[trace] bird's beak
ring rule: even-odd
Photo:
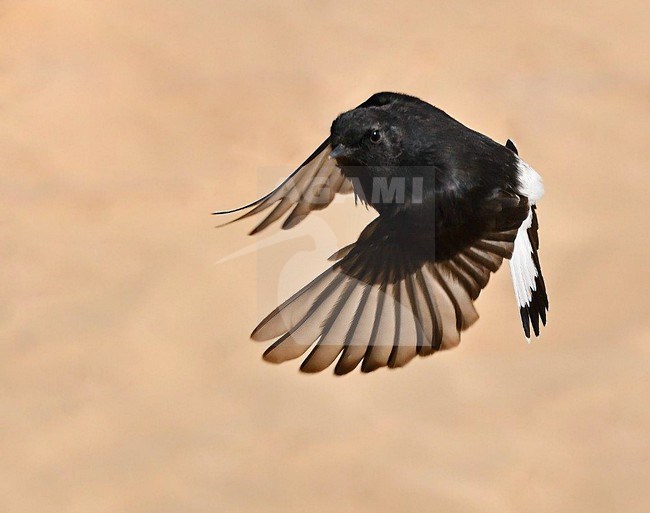
[[[346,154],[348,149],[342,144],[337,144],[331,151],[329,157],[332,158],[336,158],[342,156]]]

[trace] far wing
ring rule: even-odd
[[[264,229],[290,211],[282,225],[282,229],[290,229],[303,220],[311,211],[324,209],[331,203],[337,193],[344,194],[352,192],[353,188],[352,184],[342,173],[335,160],[329,157],[332,149],[328,138],[307,158],[303,164],[275,189],[256,201],[232,210],[213,212],[217,215],[227,214],[249,209],[246,213],[230,222],[234,222],[265,211],[275,205],[268,215],[249,233],[255,234]]]

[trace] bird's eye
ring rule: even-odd
[[[380,131],[376,130],[372,130],[369,137],[371,142],[375,144],[379,143],[381,139],[381,135]]]

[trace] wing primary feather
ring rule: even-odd
[[[306,314],[277,341],[264,352],[263,357],[265,360],[276,363],[299,357],[310,347],[315,340],[319,339],[322,329],[320,325],[320,318],[328,312],[322,311],[318,316],[320,308],[325,308],[327,302],[331,302],[335,298],[334,294],[344,277],[340,276],[322,292]],[[306,331],[306,335],[298,338],[299,331]]]
[[[412,274],[407,274],[404,281],[408,299],[409,299],[411,305],[411,309],[413,313],[416,330],[416,351],[419,355],[422,351],[424,346],[423,341],[423,325],[421,316],[415,293]]]
[[[328,315],[322,328],[321,334],[315,346],[310,353],[301,364],[300,369],[303,372],[310,373],[319,372],[328,366],[338,355],[343,347],[340,341],[333,340],[329,342],[328,337],[342,310],[357,284],[355,280],[350,280],[337,300],[333,308]]]
[[[477,264],[486,268],[493,272],[495,272],[499,269],[502,259],[501,257],[497,257],[497,260],[490,259],[485,253],[481,253],[473,248],[468,248],[462,253]]]
[[[310,209],[309,204],[311,203],[313,183],[319,175],[324,165],[328,158],[328,154],[324,152],[318,161],[312,175],[303,187],[299,190],[300,194],[300,198],[297,204],[282,225],[282,229],[290,229],[296,225],[306,216]]]
[[[297,174],[304,170],[304,166],[308,164],[313,158],[329,144],[329,137],[307,160],[272,190],[268,193],[254,201],[242,206],[232,209],[212,212],[212,215],[223,215],[237,212],[252,207],[261,207],[263,202],[270,199],[273,195],[279,192],[284,188],[291,184],[291,182]],[[259,212],[265,208],[268,208],[272,202],[258,210],[257,208],[236,219],[239,220]]]
[[[415,274],[415,279],[418,290],[424,300],[423,310],[428,314],[429,328],[426,332],[429,345],[428,347],[423,347],[421,354],[422,356],[430,354],[434,351],[434,347],[436,343],[436,332],[437,328],[436,317],[433,302],[431,298],[421,269],[418,269]]]
[[[336,261],[348,255],[355,245],[355,243],[352,243],[338,250],[329,257],[328,256],[328,261]]]
[[[336,168],[330,169],[324,182],[316,192],[314,199],[315,210],[319,210],[330,204],[333,199],[336,192],[333,188],[335,182],[332,182],[341,176],[340,169]]]
[[[374,353],[378,353],[381,348],[378,349],[376,344],[378,332],[380,327],[386,298],[388,294],[388,284],[384,281],[380,286],[373,325],[366,352],[364,356],[361,371],[365,373],[371,372],[382,366],[381,364],[373,360]]]
[[[447,283],[441,275],[441,273],[436,269],[434,269],[435,277],[440,284],[445,293],[449,298],[454,308],[456,316],[456,327],[457,331],[461,331],[463,326],[463,316],[462,309],[455,296],[450,289]]]
[[[307,285],[294,294],[266,316],[256,327],[253,331],[250,336],[253,340],[264,341],[279,335],[279,333],[275,333],[270,335],[264,332],[264,328],[287,308],[291,305],[304,294],[311,289],[321,284],[324,279],[332,274],[333,270],[330,268],[323,272]],[[290,327],[282,326],[282,333]]]
[[[331,293],[338,288],[344,277],[343,275],[339,275],[321,292],[310,307],[305,315],[293,326],[288,330],[288,333],[292,333],[296,331],[314,312],[316,312],[325,299],[330,296]]]
[[[435,296],[433,284],[430,284],[425,278],[424,282],[432,316],[435,320],[435,341],[433,345],[433,352],[440,350],[443,338],[443,325],[441,313],[439,308],[438,301]],[[430,263],[426,267],[429,280],[434,280],[435,276],[433,273],[433,267]]]
[[[285,182],[281,183],[273,190],[262,197],[252,202],[242,206],[233,209],[220,211],[215,211],[210,214],[214,215],[224,215],[233,213],[244,210],[248,208],[253,207],[259,204],[270,197],[274,193],[286,183],[286,179]],[[240,217],[235,220],[241,219]],[[225,224],[229,224],[231,221]]]
[[[291,201],[285,196],[275,207],[267,217],[266,217],[256,226],[249,232],[249,235],[254,235],[258,233],[278,219],[288,211],[291,206]]]
[[[434,296],[436,299],[437,310],[440,316],[442,331],[442,342],[439,348],[446,349],[454,347],[460,342],[460,337],[459,332],[456,328],[456,312],[453,303],[446,293],[442,285],[436,276],[435,267],[432,270],[433,279],[431,284],[435,291]]]
[[[489,278],[489,272],[485,272],[484,268],[474,265],[462,252],[454,257],[454,261],[467,273],[471,276],[478,285],[480,289],[484,288],[488,282]]]
[[[518,229],[514,229],[509,231],[499,232],[491,232],[484,234],[482,238],[489,241],[506,242],[514,242]]]
[[[471,298],[468,291],[462,285],[459,281],[455,280],[453,276],[443,267],[436,266],[436,272],[442,286],[448,294],[454,305],[457,316],[457,327],[459,331],[466,329],[474,323],[478,318],[478,314],[475,309]]]
[[[469,293],[472,300],[475,300],[479,295],[481,289],[475,281],[462,269],[458,265],[454,260],[448,260],[446,263],[447,267],[449,268],[453,275]]]
[[[413,310],[409,308],[409,298],[405,280],[401,280],[393,285],[395,288],[399,288],[399,294],[400,300],[396,302],[395,306],[400,312],[398,327],[399,333],[397,340],[397,344],[393,349],[390,365],[393,368],[401,367],[405,365],[413,358],[418,355],[417,339],[418,337],[416,318],[414,317]]]
[[[512,250],[508,251],[508,249],[503,245],[496,243],[491,243],[486,240],[479,240],[474,243],[475,247],[500,256],[504,258],[510,258],[512,255]]]
[[[349,373],[358,365],[362,358],[365,351],[360,353],[357,358],[352,354],[357,347],[351,344],[361,318],[364,313],[371,290],[372,286],[365,284],[362,296],[357,307],[352,321],[348,330],[343,344],[344,348],[340,358],[335,367],[334,371],[336,375],[343,375]]]
[[[291,188],[288,189],[286,195],[282,197],[280,201],[273,211],[257,226],[249,234],[254,235],[274,222],[287,212],[291,207],[297,203],[299,205],[307,186],[312,180],[308,178],[309,174],[316,174],[317,170],[310,167],[303,167],[300,171],[305,175],[301,177],[296,176],[296,179]],[[287,229],[298,223],[291,224],[287,224],[291,214],[282,225],[283,229]]]
[[[393,292],[392,296],[394,301],[395,328],[394,332],[393,345],[391,352],[388,359],[388,367],[392,368],[395,366],[398,348],[399,348],[400,328],[401,317],[400,292],[401,289],[398,282],[393,284]]]
[[[304,192],[311,184],[318,173],[325,165],[329,156],[328,147],[330,143],[329,136],[306,160],[283,181],[270,192],[258,199],[243,206],[232,209],[212,212],[213,215],[224,215],[242,211],[252,207],[252,209],[235,219],[217,226],[220,227],[225,226],[234,222],[262,212],[280,200],[282,206],[277,206],[273,212],[256,227],[252,230],[250,234],[258,233],[280,217],[292,206],[297,203],[294,209],[295,215],[290,214],[283,224],[283,228],[287,229],[299,223],[312,208],[307,209],[306,214],[300,201]],[[330,203],[335,193],[341,188],[344,178],[337,166],[332,165],[332,173],[336,173],[337,186],[326,204]],[[321,157],[314,165],[314,158]]]
[[[346,346],[342,355],[335,369],[335,374],[341,375],[349,372],[355,368],[366,356],[372,346],[377,333],[378,326],[377,322],[382,308],[385,294],[385,290],[380,286],[366,284],[366,288],[357,308],[357,315],[355,315],[355,320],[348,331],[345,341]],[[352,354],[357,347],[351,345],[355,333],[362,315],[370,315],[373,313],[366,310],[366,304],[372,291],[377,291],[377,303],[373,317],[373,323],[371,328],[371,332],[368,336],[368,340],[363,342],[365,349],[355,351],[356,354]],[[381,267],[375,266],[371,272],[367,283],[376,284],[381,271]],[[345,248],[353,249],[354,243]]]

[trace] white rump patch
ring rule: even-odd
[[[524,196],[526,196],[531,204],[535,204],[544,194],[544,186],[541,176],[530,166],[518,157],[517,158],[517,162],[519,185],[518,192]]]

